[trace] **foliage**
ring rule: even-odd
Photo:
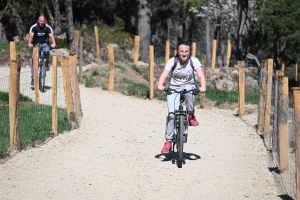
[[[276,65],[277,69],[279,68],[281,63],[279,63],[277,57],[281,60],[295,62],[299,59],[300,45],[300,26],[299,22],[300,18],[300,2],[291,0],[274,0],[264,1],[260,0],[260,6],[263,8],[257,12],[258,20],[258,25],[257,31],[261,36],[261,43],[262,49],[268,57],[273,57]]]
[[[102,20],[100,21],[91,22],[87,29],[87,33],[91,35],[94,34],[94,26],[98,26],[98,33],[101,46],[106,47],[108,43],[118,44],[121,48],[122,49],[132,49],[133,47],[133,43],[134,37],[133,35],[129,33],[124,31],[122,24],[118,23],[117,23],[112,26],[105,24]],[[94,43],[90,40],[86,40],[84,41],[87,46],[94,46]]]
[[[100,74],[98,70],[95,69],[93,70],[91,75],[94,76],[99,76]]]

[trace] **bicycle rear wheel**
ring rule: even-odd
[[[178,157],[177,164],[178,168],[182,168],[183,158],[183,146],[184,142],[183,140],[183,136],[185,132],[184,120],[184,116],[182,115],[180,115],[179,118],[179,128],[177,140],[177,147]]]

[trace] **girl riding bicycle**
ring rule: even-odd
[[[159,79],[158,86],[158,91],[164,91],[165,87],[163,85],[170,72],[172,72],[170,80],[170,88],[178,90],[186,89],[189,90],[196,87],[195,84],[194,72],[195,70],[200,80],[201,86],[199,89],[200,92],[206,92],[206,84],[201,63],[196,57],[190,57],[191,48],[191,44],[187,41],[180,41],[177,46],[177,50],[178,54],[173,58],[168,61]],[[174,133],[174,109],[178,110],[180,100],[178,95],[175,93],[167,96],[168,110],[168,114],[167,118],[166,127],[165,137],[166,141],[161,151],[162,154],[166,154],[169,153],[172,147],[172,141]],[[189,116],[188,117],[189,124],[192,126],[198,126],[199,124],[197,120],[194,115],[194,96],[191,94],[185,94],[186,104]]]

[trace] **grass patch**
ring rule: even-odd
[[[0,90],[0,101],[3,101],[8,102],[9,100],[9,93],[5,92],[1,92]],[[21,93],[19,99],[20,102],[32,102],[32,101],[29,97],[25,96],[24,97]]]
[[[148,98],[149,96],[149,89],[148,85],[147,85],[140,83],[136,83],[131,80],[127,79],[128,78],[124,78],[119,82],[121,83],[121,87],[120,88],[123,94],[131,96],[136,96]]]
[[[120,69],[123,74],[125,71],[125,67],[121,65],[115,65],[115,69],[116,68]]]
[[[21,146],[21,149],[25,149],[29,146],[34,146],[45,141],[45,140],[51,136],[52,126],[52,107],[45,105],[35,105],[32,100],[27,97],[20,95],[19,120],[19,138]],[[9,106],[3,104],[0,108],[0,115],[2,118],[0,121],[0,158],[4,158],[9,156],[10,138],[10,130],[9,123],[10,125],[9,114]],[[68,120],[66,109],[58,108],[58,132],[61,133],[67,130],[71,130],[72,127]],[[8,93],[0,92],[0,100],[8,103]]]
[[[132,69],[138,73],[138,74],[143,75],[143,73],[134,63],[132,66]]]

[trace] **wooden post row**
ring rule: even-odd
[[[150,71],[149,86],[150,94],[149,98],[151,101],[154,97],[154,47],[151,45],[149,48],[149,65]]]
[[[289,143],[288,122],[288,98],[288,77],[280,76],[283,74],[279,74],[278,79],[279,91],[281,92],[278,92],[279,96],[278,111],[277,120],[278,124],[278,128],[279,154],[279,168],[281,172],[283,172],[288,171],[289,167]]]
[[[295,107],[294,109],[295,117],[295,127],[296,145],[296,195],[298,200],[300,197],[300,88],[298,87],[294,88],[293,89],[293,99]]]
[[[57,109],[57,56],[53,56],[52,59],[52,132],[54,135],[58,135],[58,123],[57,114],[58,116]]]
[[[229,68],[230,63],[231,51],[231,40],[228,40],[227,53],[227,65]]]
[[[203,55],[203,59],[202,64],[203,69],[204,77],[206,77],[206,65],[207,67],[206,55]],[[204,106],[205,102],[205,93],[204,93],[200,95],[202,96],[201,97],[200,108],[204,109],[205,105]]]
[[[239,86],[238,105],[239,103],[238,114],[240,116],[244,116],[245,112],[245,62],[243,61],[238,61],[239,77]]]
[[[34,78],[34,82],[35,96],[35,104],[40,104],[40,95],[39,88],[38,71],[38,67],[39,63],[38,58],[39,57],[38,52],[38,47],[36,46],[34,47],[33,48],[33,63],[34,75],[33,73]]]
[[[79,124],[81,120],[83,115],[81,105],[80,92],[77,74],[77,54],[75,53],[72,54],[70,54],[70,62],[71,78],[72,94],[74,105],[74,111],[76,124]]]
[[[195,57],[196,57],[196,44],[194,41],[192,44],[192,56]]]
[[[216,56],[217,44],[217,40],[214,39],[213,42],[212,57],[212,69],[215,69],[216,65]]]
[[[19,94],[20,74],[20,67],[21,67],[20,63],[15,60],[11,60],[10,63],[10,82],[9,89],[9,105],[10,125],[10,145],[11,149],[16,150],[20,150],[20,143],[19,138],[18,127],[19,119],[18,121],[19,105]]]
[[[101,60],[100,47],[99,40],[98,31],[98,27],[96,26],[94,26],[95,35],[96,43],[97,57],[97,64],[100,65],[101,64]]]
[[[114,48],[113,44],[108,44],[108,49],[109,65],[110,70],[109,73],[109,82],[108,91],[113,91],[114,89]]]
[[[69,122],[71,123],[73,127],[77,127],[75,120],[74,108],[72,95],[71,88],[70,76],[69,67],[69,60],[67,57],[63,57],[61,60],[61,64],[63,79],[64,90],[65,96],[66,105],[67,109],[68,117]]]
[[[267,68],[267,72],[268,72],[267,76],[266,93],[266,99],[265,112],[264,129],[264,133],[265,139],[267,142],[268,145],[270,141],[270,118],[271,106],[272,88],[272,83],[273,65],[273,59],[268,59],[267,64],[268,62]]]
[[[166,43],[166,47],[165,60],[165,65],[167,63],[170,58],[170,43],[167,39]]]
[[[139,56],[139,51],[140,37],[139,36],[135,36],[135,40],[134,55],[134,64],[137,65]]]

